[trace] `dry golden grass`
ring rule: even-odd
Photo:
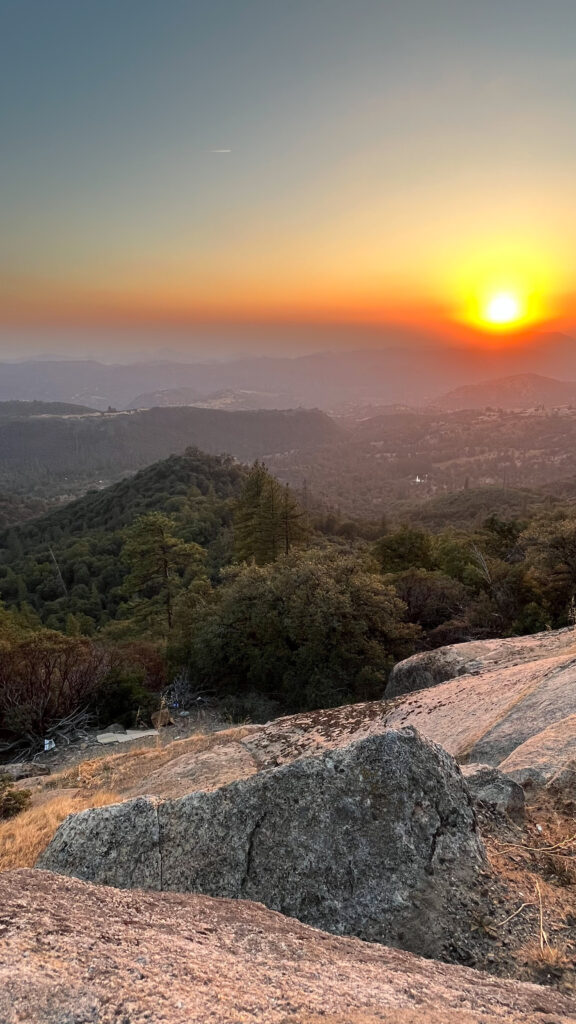
[[[536,939],[535,941],[528,943],[518,951],[518,956],[526,960],[527,963],[535,967],[544,966],[563,969],[572,967],[574,961],[573,954],[566,944],[560,943],[553,945],[546,943],[542,946]]]
[[[171,742],[164,746],[158,744],[152,748],[147,747],[84,761],[75,766],[49,778],[45,784],[49,787],[76,787],[87,790],[106,788],[122,793],[157,769],[184,754],[205,751],[221,745],[239,741],[254,731],[254,726],[241,726],[210,733],[196,733],[184,739]]]
[[[102,806],[116,802],[119,798],[116,793],[105,791],[73,795],[58,795],[37,806],[23,812],[14,818],[0,824],[0,871],[26,867],[33,867],[38,857],[47,846],[62,821],[70,814],[92,807]]]
[[[254,731],[252,726],[242,726],[209,733],[196,733],[188,738],[162,745],[158,742],[154,748],[147,747],[88,760],[40,781],[33,798],[33,806],[16,817],[0,825],[0,871],[23,867],[32,867],[40,854],[47,846],[61,822],[70,814],[86,809],[121,801],[129,788],[158,768],[187,753],[205,751],[217,746],[239,741]],[[74,789],[75,793],[50,796],[51,790]]]

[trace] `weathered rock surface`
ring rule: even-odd
[[[388,727],[411,725],[446,748],[461,762],[477,762],[499,767],[518,781],[530,780],[532,793],[555,780],[571,778],[570,771],[576,752],[576,635],[572,629],[530,637],[457,645],[407,660],[408,670],[413,674],[422,657],[427,665],[435,656],[444,667],[451,661],[455,671],[465,667],[468,673],[430,688],[408,694],[396,700],[386,720]],[[402,675],[402,663],[396,670]]]
[[[496,766],[524,785],[528,781],[527,793],[534,794],[548,784],[574,793],[576,750],[576,633],[572,628],[525,637],[460,644],[419,655],[397,665],[394,674],[411,673],[420,665],[437,680],[451,671],[455,678],[385,701],[301,714],[271,722],[243,739],[242,748],[254,759],[251,766],[244,756],[241,760],[243,774],[317,753],[326,747],[338,748],[362,736],[378,734],[387,728],[415,727],[420,733],[440,744],[462,763],[473,762]]]
[[[440,955],[446,941],[463,920],[469,896],[484,858],[469,796],[458,767],[446,752],[410,730],[388,730],[333,751],[259,774],[211,792],[197,792],[175,800],[160,802],[146,797],[69,816],[38,863],[39,867],[114,886],[200,892],[209,895],[256,900],[275,910],[331,932],[354,935],[431,955]]]
[[[457,647],[462,645],[452,645],[434,651],[420,653],[399,663],[392,669],[386,688],[385,695],[386,699],[393,699],[404,694],[429,688],[460,675],[473,673],[472,658],[467,664],[459,655]]]
[[[161,869],[160,838],[157,802],[143,796],[126,802],[82,811],[69,816],[58,830],[52,842],[39,861],[39,866],[103,884],[127,888],[160,889]]]
[[[514,981],[504,981],[476,971],[421,959],[408,953],[320,932],[247,901],[235,902],[188,894],[128,892],[98,887],[45,872],[27,870],[0,874],[0,1021],[4,1024],[114,1024],[160,1024],[338,1024],[575,1024],[576,1003],[554,991]]]
[[[252,751],[245,741],[231,739],[227,742],[219,742],[213,748],[183,753],[137,781],[132,787],[132,795],[152,795],[164,798],[175,798],[200,790],[206,791],[215,789],[232,782],[252,776],[259,771],[259,763],[256,751]],[[262,727],[254,727],[256,732]],[[176,743],[174,749],[179,750]]]
[[[524,786],[527,792],[547,786],[571,796],[576,796],[576,714],[556,722],[531,737],[513,751],[501,764],[501,770]]]
[[[385,694],[387,699],[433,686],[461,675],[475,675],[495,669],[501,669],[547,658],[564,655],[576,656],[576,634],[572,627],[551,632],[547,631],[529,636],[475,641],[445,646],[436,650],[415,655],[397,664],[392,670]]]
[[[519,822],[523,819],[525,808],[525,795],[522,786],[517,782],[503,774],[500,770],[490,766],[479,764],[471,764],[462,766],[462,773],[475,805],[488,808],[510,818],[514,821]]]

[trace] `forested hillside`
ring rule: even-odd
[[[433,496],[478,488],[523,489],[544,487],[576,475],[576,413],[574,409],[509,412],[494,409],[481,411],[467,410],[455,412],[407,411],[358,419],[346,418],[346,436],[332,443],[296,453],[277,453],[266,460],[271,471],[294,487],[300,488],[305,480],[315,497],[349,515],[368,518],[387,512],[397,500],[424,501]]]
[[[232,516],[231,499],[238,498],[246,473],[228,457],[213,457],[192,449],[180,456],[173,456],[100,492],[93,492],[41,518],[0,534],[0,599],[9,604],[26,604],[48,625],[58,629],[71,628],[91,632],[116,615],[128,598],[121,588],[129,567],[119,560],[123,544],[122,530],[139,516],[159,511],[176,519],[186,540],[202,546],[207,552],[208,569],[215,571],[225,556],[223,552],[231,543],[228,537]]]
[[[14,524],[18,525],[28,520],[41,516],[48,511],[50,503],[42,499],[4,493],[0,493],[0,531]]]
[[[229,453],[240,459],[249,461],[268,454],[307,449],[332,442],[341,436],[340,428],[325,414],[314,410],[236,412],[180,407],[73,417],[31,417],[25,420],[0,421],[0,485],[7,490],[45,495],[77,493],[88,485],[110,482],[167,456],[180,453],[192,445],[212,454]]]
[[[466,490],[534,490],[559,484],[576,473],[576,411],[572,409],[515,411],[489,410],[440,411],[388,410],[386,414],[365,417],[361,412],[336,419],[314,409],[239,411],[190,407],[167,407],[120,413],[11,416],[0,419],[0,490],[47,499],[70,499],[93,487],[103,487],[158,460],[183,451],[191,445],[213,454],[228,453],[245,463],[262,458],[276,477],[305,494],[308,507],[318,505],[339,510],[342,514],[367,519],[395,512],[399,502],[421,503]]]

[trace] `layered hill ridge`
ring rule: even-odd
[[[192,388],[183,387],[170,389],[161,389],[137,396],[129,405],[128,409],[139,409],[176,406],[194,406],[198,408],[233,410],[292,409],[302,404],[292,395],[258,390],[242,389],[225,389],[207,395],[200,393]]]
[[[535,408],[536,407],[555,408],[574,404],[576,400],[576,381],[562,381],[536,374],[526,373],[488,380],[484,382],[461,386],[437,398],[430,404],[439,409],[446,411],[454,411],[468,409],[482,409],[488,407],[510,410]]]
[[[487,379],[527,373],[546,374],[573,380],[576,376],[574,338],[556,332],[534,333],[520,346],[495,346],[490,351],[468,343],[447,348],[444,339],[396,325],[383,333],[380,325],[367,340],[369,347],[359,348],[357,331],[344,350],[325,350],[335,340],[334,325],[330,325],[328,336],[319,336],[317,352],[292,357],[261,355],[216,362],[146,362],[112,365],[89,360],[38,360],[0,364],[0,397],[81,403],[96,408],[125,408],[138,396],[164,390],[186,387],[202,397],[224,390],[251,390],[292,396],[294,404],[332,409],[342,405],[378,403],[422,404],[446,389]],[[270,338],[266,337],[266,351],[270,350]]]
[[[97,410],[87,406],[61,402],[26,401],[17,400],[13,401],[0,401],[0,421],[11,419],[21,420],[36,417],[61,416],[78,416],[90,414],[98,415]]]
[[[213,455],[225,453],[249,461],[268,455],[308,448],[336,441],[342,436],[339,426],[324,413],[313,409],[240,411],[187,407],[172,407],[96,414],[0,419],[0,484],[9,489],[20,490],[38,487],[58,493],[65,491],[67,487],[112,480],[193,446]]]

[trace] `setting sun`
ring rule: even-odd
[[[498,293],[489,300],[485,310],[485,318],[488,323],[502,326],[513,325],[522,318],[522,309],[520,301],[517,296],[511,293]]]
[[[490,242],[479,240],[470,254],[462,253],[458,265],[450,267],[439,286],[448,295],[450,289],[455,299],[453,306],[455,320],[471,326],[488,340],[491,334],[495,342],[500,335],[519,336],[531,327],[538,327],[550,322],[555,316],[558,292],[564,281],[560,261],[553,249],[537,239],[527,237],[514,239],[493,238]]]

